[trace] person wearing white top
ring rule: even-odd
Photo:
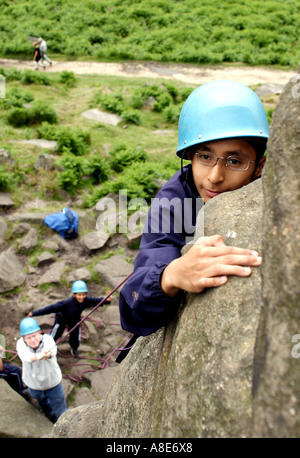
[[[42,38],[40,37],[37,42],[39,45],[39,47],[41,55],[42,64],[44,64],[44,60],[46,60],[50,65],[51,67],[52,63],[52,62],[50,58],[48,57],[47,52],[47,45],[46,41]]]
[[[38,404],[46,416],[54,423],[55,423],[63,412],[67,410],[66,402],[62,384],[62,374],[56,358],[57,351],[57,347],[53,338],[47,334],[42,334],[37,322],[32,318],[29,317],[22,320],[20,325],[21,337],[17,342],[17,353],[22,362],[22,378],[24,382],[28,387],[31,397],[37,400]]]

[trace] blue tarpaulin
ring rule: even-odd
[[[63,238],[68,239],[76,238],[78,235],[78,228],[79,218],[77,214],[73,211],[68,208],[64,208],[61,212],[49,215],[44,218],[44,223],[52,229],[58,232]]]

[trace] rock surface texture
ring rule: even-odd
[[[34,438],[45,437],[52,432],[53,425],[45,416],[41,414],[39,410],[28,402],[14,391],[4,380],[0,379],[0,392],[1,404],[0,427],[0,438]],[[13,415],[11,411],[19,413],[17,415]]]
[[[264,176],[264,194],[263,249],[264,265],[262,271],[262,285],[263,307],[255,356],[254,399],[254,436],[263,437],[300,437],[300,386],[299,382],[300,366],[300,355],[297,343],[300,339],[300,288],[299,284],[300,264],[300,107],[299,75],[288,83],[279,100],[272,122],[272,133],[269,143],[268,161]]]

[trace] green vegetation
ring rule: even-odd
[[[73,72],[49,73],[46,80],[40,78],[40,72],[0,68],[0,73],[6,77],[6,98],[0,99],[0,149],[5,148],[14,160],[0,165],[0,191],[10,191],[17,205],[35,197],[54,199],[62,199],[61,190],[65,190],[72,196],[80,196],[84,206],[91,207],[102,197],[110,193],[118,193],[126,189],[128,199],[139,197],[150,201],[159,187],[160,180],[168,180],[180,167],[180,162],[175,153],[177,145],[177,126],[180,110],[187,97],[194,88],[179,82],[167,82],[163,80],[154,80],[149,83],[147,79],[140,78],[132,79],[116,77],[94,76],[74,76]],[[80,114],[91,108],[95,108],[120,115],[122,120],[117,126],[97,122],[83,118]],[[42,153],[51,153],[55,158],[53,170],[35,169],[35,161]],[[39,147],[18,142],[29,139],[40,139],[56,141],[55,150],[44,150]],[[267,98],[265,106],[270,121],[277,101],[275,95],[273,99]],[[133,113],[132,118],[126,117],[126,113]]]
[[[33,45],[27,38],[43,36],[47,40],[50,54],[63,58],[93,58],[97,60],[149,60],[206,64],[217,64],[223,62],[241,62],[252,65],[298,65],[299,55],[300,3],[296,0],[269,0],[261,1],[229,0],[222,2],[215,0],[173,0],[82,0],[76,3],[72,0],[0,0],[1,15],[0,22],[0,55],[9,57],[24,56],[28,58],[33,56]]]
[[[177,126],[180,110],[186,98],[194,88],[190,87],[178,82],[171,83],[158,80],[151,81],[141,78],[133,79],[99,76],[74,76],[72,72],[53,73],[47,74],[47,81],[39,77],[40,72],[8,70],[0,68],[0,73],[6,77],[6,98],[0,99],[0,148],[5,148],[14,160],[0,166],[0,191],[10,191],[17,205],[27,199],[38,197],[54,199],[61,199],[61,188],[73,196],[82,196],[83,205],[90,207],[94,205],[98,199],[111,192],[116,193],[126,189],[128,199],[139,197],[150,201],[159,186],[159,180],[168,180],[180,167],[180,162],[175,153],[177,145]],[[122,121],[116,126],[97,122],[83,118],[80,114],[90,108],[96,108],[121,115]],[[42,153],[51,153],[55,158],[55,168],[51,170],[41,169],[36,170],[34,166],[37,159]],[[30,139],[56,140],[55,150],[43,150],[39,147],[20,143],[20,141]],[[276,98],[266,103],[266,110],[270,121],[276,104]],[[125,113],[135,113],[130,120]]]
[[[117,193],[126,188],[128,198],[141,197],[150,200],[159,186],[159,179],[167,179],[179,169],[180,163],[175,154],[177,142],[177,127],[178,117],[182,104],[193,88],[178,82],[173,84],[155,80],[150,84],[144,79],[129,80],[125,78],[90,76],[75,76],[72,72],[48,73],[46,79],[42,79],[43,72],[0,68],[0,73],[6,78],[6,97],[0,100],[0,148],[6,149],[14,160],[0,166],[0,191],[10,191],[17,205],[35,197],[54,199],[61,199],[61,189],[65,190],[72,196],[81,196],[84,206],[93,206],[99,198],[111,192]],[[122,120],[117,126],[97,122],[83,118],[80,114],[91,108],[118,114]],[[35,161],[42,153],[51,153],[55,158],[53,170],[35,169]],[[56,141],[55,150],[44,150],[34,145],[19,143],[30,139],[39,139]],[[169,116],[167,110],[172,110],[173,116]]]
[[[54,110],[42,101],[40,100],[31,104],[29,108],[23,107],[15,107],[11,109],[8,115],[7,119],[10,124],[16,127],[20,127],[26,125],[38,124],[42,122],[47,122],[51,124],[57,122],[57,116]]]

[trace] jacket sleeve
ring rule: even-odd
[[[119,302],[120,306],[121,324],[124,329],[135,334],[144,336],[150,334],[166,324],[170,321],[176,312],[179,304],[182,298],[182,292],[179,293],[172,299],[163,292],[160,281],[163,271],[168,264],[175,259],[181,256],[181,248],[185,245],[185,240],[181,225],[178,231],[175,230],[176,223],[175,212],[174,208],[170,209],[170,221],[165,221],[165,226],[170,230],[163,230],[164,217],[162,217],[162,211],[156,211],[152,203],[148,216],[140,246],[140,251],[136,258],[134,268],[134,272],[121,291]],[[179,201],[176,206],[180,209],[180,216],[182,213],[182,209]]]
[[[66,304],[66,300],[63,300],[45,307],[41,309],[36,310],[32,312],[32,316],[39,316],[48,314],[55,313],[62,311]]]
[[[173,176],[152,201],[151,206],[145,226],[140,246],[140,251],[135,260],[133,275],[127,281],[120,293],[119,304],[120,308],[121,324],[124,329],[136,335],[143,336],[149,335],[167,324],[175,315],[185,293],[180,290],[174,298],[168,297],[161,288],[161,276],[166,266],[172,261],[181,256],[181,249],[193,235],[195,228],[197,210],[199,206],[196,195],[189,186],[193,183],[192,178],[188,179],[188,173],[192,176],[191,166],[187,166],[182,174],[178,173]]]
[[[23,338],[21,338],[17,341],[17,345],[16,347],[17,353],[22,362],[32,362],[33,353],[31,352],[29,347],[24,344]]]
[[[105,297],[93,297],[87,296],[84,302],[84,309],[94,307],[99,304],[101,303],[104,298]],[[106,304],[111,302],[107,301],[104,301],[104,302],[101,306],[101,307]]]
[[[163,291],[160,284],[160,278],[165,267],[174,259],[180,256],[180,251],[175,247],[167,247],[165,248],[153,249],[140,252],[136,259],[134,274],[128,280],[120,293],[119,302],[122,328],[136,335],[146,336],[154,332],[169,322],[175,314],[181,301],[183,295],[181,291],[173,298],[168,297]]]

